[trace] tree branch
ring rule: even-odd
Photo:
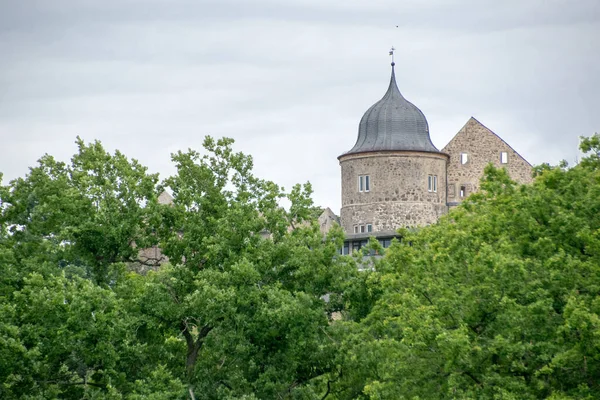
[[[331,390],[331,386],[330,385],[332,381],[328,380],[327,385],[327,390],[324,395],[321,399],[321,400],[325,400],[328,396],[329,395]]]
[[[181,322],[180,327],[183,335],[186,341],[187,348],[186,363],[186,370],[189,376],[192,372],[197,360],[198,354],[203,344],[203,341],[213,328],[212,326],[206,325],[201,328],[199,332],[198,336],[195,341],[186,319]]]
[[[191,400],[196,400],[195,397],[191,384],[189,387],[188,385],[188,390],[190,397]]]
[[[480,380],[476,378],[473,374],[467,371],[463,371],[463,374],[468,376],[469,377],[475,382],[479,385],[482,386],[482,384]]]

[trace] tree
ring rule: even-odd
[[[359,322],[344,322],[341,357],[342,377],[335,387],[338,398],[515,398],[597,398],[600,394],[597,377],[600,373],[600,172],[592,155],[573,168],[545,166],[537,169],[538,176],[531,186],[517,186],[503,170],[487,167],[481,190],[437,224],[414,232],[403,232],[403,241],[392,246],[367,282],[367,290],[381,289],[381,294],[367,316]],[[598,151],[597,141],[584,141],[584,150]]]
[[[112,156],[97,142],[87,145],[78,139],[79,151],[67,165],[45,155],[26,177],[1,186],[0,289],[5,296],[0,301],[0,397],[5,398],[191,398],[319,398],[328,392],[327,374],[336,368],[334,362],[338,342],[331,337],[330,315],[342,307],[344,287],[358,274],[352,259],[337,256],[344,234],[337,228],[324,238],[315,223],[310,184],[297,185],[287,194],[274,183],[258,179],[252,173],[252,158],[232,151],[232,139],[205,139],[205,156],[192,150],[172,155],[178,172],[157,186],[157,176],[148,174],[145,167],[117,152]],[[146,275],[126,272],[128,264],[137,260],[138,248],[158,244],[171,262]],[[158,204],[156,195],[165,189],[173,192],[173,205]],[[286,196],[292,204],[287,212],[277,202]]]
[[[163,329],[165,337],[180,338],[180,357],[185,360],[182,378],[196,398],[219,398],[254,394],[261,398],[288,397],[297,392],[324,391],[308,387],[313,381],[331,370],[336,345],[328,336],[327,304],[322,296],[340,294],[347,278],[355,274],[354,266],[338,260],[337,254],[342,238],[341,229],[334,230],[324,239],[311,217],[310,185],[296,186],[287,197],[291,203],[288,213],[277,204],[285,194],[276,184],[258,179],[251,174],[252,162],[250,157],[231,151],[232,140],[206,138],[204,146],[210,154],[202,156],[195,151],[173,155],[178,173],[163,183],[174,195],[173,205],[159,206],[157,235],[161,247],[173,264],[149,276],[146,293],[139,299],[141,312],[153,318],[153,324]]]
[[[43,156],[25,178],[18,178],[2,191],[0,223],[4,228],[10,230],[10,236],[6,238],[16,246],[16,256],[19,260],[34,257],[41,261],[50,261],[54,264],[78,269],[101,284],[107,284],[116,278],[110,268],[120,262],[130,262],[137,259],[138,248],[152,245],[154,240],[148,221],[147,209],[156,201],[157,174],[148,174],[147,169],[135,160],[130,160],[117,150],[112,156],[97,142],[86,145],[82,140],[77,138],[78,151],[69,164],[57,161],[50,155]]]

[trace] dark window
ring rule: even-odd
[[[367,224],[367,232],[372,232],[372,224]]]
[[[460,197],[462,198],[466,196],[466,188],[465,186],[461,186],[460,189]]]
[[[367,240],[364,240],[360,241],[356,241],[352,242],[352,251],[356,251],[367,245],[368,241]]]
[[[344,242],[344,245],[342,249],[342,254],[344,255],[348,255],[349,253],[349,247],[350,243],[348,242]]]
[[[391,243],[391,239],[389,238],[385,239],[380,239],[379,241],[383,248],[387,248],[390,247]]]

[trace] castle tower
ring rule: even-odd
[[[379,238],[394,236],[395,230],[401,227],[421,226],[435,223],[439,217],[447,212],[446,197],[446,169],[448,155],[439,151],[431,142],[427,120],[421,110],[404,98],[397,87],[393,61],[392,63],[391,80],[385,96],[365,112],[359,124],[358,138],[353,148],[338,157],[341,166],[342,192],[341,224],[350,240],[360,240],[372,235]]]

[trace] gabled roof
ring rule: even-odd
[[[446,145],[442,150],[442,152],[448,152],[448,146],[458,137],[464,132],[466,132],[467,128],[472,127],[478,126],[484,128],[489,134],[493,135],[515,153],[524,161],[530,166],[532,165],[511,146],[505,141],[497,134],[474,117],[472,115],[469,119],[457,133]]]
[[[173,198],[168,192],[164,191],[159,195],[157,200],[159,204],[169,205],[173,204],[174,199]]]

